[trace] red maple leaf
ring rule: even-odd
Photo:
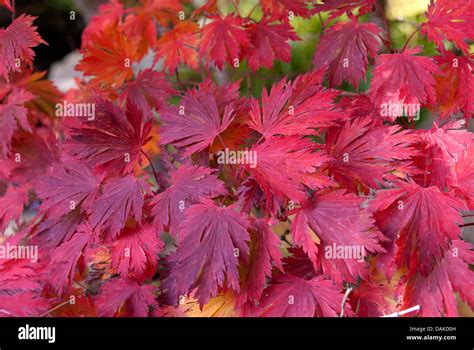
[[[156,55],[155,60],[163,58],[164,60],[163,64],[172,74],[181,62],[194,70],[198,70],[199,57],[198,48],[200,43],[199,32],[199,27],[196,23],[188,21],[181,21],[173,29],[164,33],[162,37],[158,41],[156,47]]]
[[[292,275],[284,275],[276,277],[265,291],[264,296],[261,302],[261,316],[266,317],[338,317],[341,311],[341,304],[343,296],[339,287],[332,281],[320,276],[308,280]],[[346,303],[345,310],[345,315],[350,314],[350,306]]]
[[[330,12],[329,21],[344,14],[348,14],[352,13],[356,9],[358,9],[358,15],[362,15],[372,10],[377,0],[325,0],[323,4],[315,4],[314,12],[318,13],[323,12]]]
[[[8,73],[11,71],[19,72],[21,67],[18,63],[21,61],[25,62],[31,67],[35,54],[32,48],[37,46],[40,44],[47,44],[36,31],[37,27],[33,26],[33,21],[37,18],[23,14],[15,19],[6,29],[0,28],[0,75],[8,80]]]
[[[390,173],[396,171],[403,161],[416,154],[415,148],[410,146],[417,139],[407,131],[403,131],[397,126],[376,125],[372,117],[365,117],[348,121],[342,128],[330,130],[326,136],[326,151],[331,158],[327,164],[330,175],[333,175],[337,182],[343,186],[355,192],[359,190],[362,184],[362,189],[377,188],[388,180],[394,179]]]
[[[87,26],[83,31],[81,40],[83,49],[91,45],[91,42],[96,33],[103,31],[106,27],[114,27],[122,24],[122,20],[124,13],[124,9],[123,5],[120,0],[110,0],[106,3],[102,4],[97,8],[97,12],[90,20]]]
[[[30,256],[29,260],[26,255],[24,259],[6,258],[0,259],[0,295],[11,295],[21,293],[32,292],[37,295],[37,294],[41,293],[42,283],[44,279],[43,269],[44,265],[41,260],[41,256],[37,256],[38,260],[33,260],[35,256]],[[3,240],[1,244],[4,254],[9,251],[12,252],[12,247],[18,247],[25,244],[26,240],[26,231],[21,231]],[[0,307],[4,305],[1,303]]]
[[[142,216],[142,209],[144,201],[144,195],[148,190],[148,185],[143,180],[139,179],[132,175],[129,175],[121,178],[114,178],[105,183],[102,192],[94,202],[89,206],[88,210],[90,223],[97,232],[105,232],[111,238],[115,238],[124,227],[126,222],[129,217],[133,217],[137,223],[141,224]]]
[[[305,135],[314,134],[316,128],[323,128],[334,124],[344,115],[335,109],[333,101],[337,96],[337,92],[333,90],[324,90],[320,85],[321,74],[314,72],[298,76],[293,82],[287,82],[286,78],[272,86],[269,94],[264,90],[262,96],[262,106],[260,107],[258,100],[252,99],[250,103],[250,119],[248,123],[251,128],[257,131],[267,138],[273,135]]]
[[[340,190],[318,195],[310,201],[304,203],[302,207],[295,210],[296,214],[291,227],[294,243],[302,247],[312,261],[316,270],[321,270],[339,284],[345,281],[357,281],[358,276],[363,277],[367,274],[367,267],[363,260],[371,252],[382,252],[383,250],[379,243],[382,236],[374,227],[374,221],[368,211],[361,209],[362,199],[350,193],[346,194],[344,190]],[[349,252],[345,255],[338,254],[341,252]]]
[[[163,108],[171,95],[175,94],[174,90],[166,80],[164,74],[150,69],[147,69],[140,72],[133,81],[130,81],[125,84],[123,92],[120,98],[123,101],[131,100],[136,104],[147,118],[152,115],[152,108],[157,110]]]
[[[281,242],[278,236],[274,233],[269,225],[263,219],[254,219],[250,221],[250,241],[249,260],[246,266],[247,270],[245,278],[245,290],[241,292],[244,298],[254,303],[258,302],[266,285],[267,277],[272,277],[272,264],[281,271],[283,271],[282,261],[281,263],[282,255],[280,250]]]
[[[123,24],[123,29],[126,36],[131,38],[138,43],[137,48],[137,53],[138,59],[142,58],[147,53],[149,49],[155,46],[158,40],[158,32],[152,6],[150,6],[150,2],[146,2],[145,4],[133,7],[127,9],[127,15]]]
[[[474,210],[474,154],[473,145],[471,145],[466,151],[459,155],[457,160],[454,164],[453,168],[452,177],[449,182],[451,188],[453,188],[458,198],[462,198],[466,204],[466,207],[471,210]]]
[[[127,100],[126,111],[110,102],[99,98],[95,104],[95,118],[93,122],[85,121],[78,125],[69,126],[67,130],[69,138],[64,145],[66,150],[77,159],[85,162],[90,166],[106,172],[115,173],[129,173],[141,158],[141,147],[146,144],[151,125],[150,116],[146,119],[138,108],[131,100]]]
[[[37,317],[43,314],[49,308],[49,304],[42,298],[36,293],[29,292],[24,293],[20,293],[12,295],[0,295],[0,317]]]
[[[421,307],[418,315],[422,317],[458,317],[458,311],[457,303],[454,292],[458,292],[462,300],[466,302],[471,308],[474,308],[474,295],[472,292],[474,289],[474,272],[469,269],[469,265],[474,264],[474,254],[472,250],[472,244],[458,240],[454,240],[449,250],[445,255],[442,261],[436,263],[428,276],[417,274],[408,280],[404,291],[402,309],[418,305]]]
[[[32,233],[31,242],[45,249],[55,248],[64,242],[68,241],[76,231],[80,224],[84,222],[84,217],[81,213],[79,208],[77,208],[58,218],[57,216],[51,216],[46,214],[43,220],[38,224],[36,229]]]
[[[352,17],[350,22],[340,22],[324,32],[319,42],[314,56],[313,63],[317,69],[322,69],[327,73],[330,86],[339,86],[345,79],[357,89],[361,79],[365,80],[366,73],[369,62],[369,57],[374,58],[377,53],[381,40],[379,37],[381,30],[377,25],[370,23],[358,23],[357,18]]]
[[[300,39],[287,22],[279,23],[271,23],[270,19],[264,19],[257,23],[251,23],[247,28],[250,40],[250,44],[245,54],[248,58],[250,68],[254,71],[261,67],[266,67],[271,68],[275,59],[285,62],[289,62],[291,59],[291,47],[288,41],[296,41]]]
[[[217,0],[208,0],[201,6],[194,10],[193,15],[194,16],[204,13],[212,14],[216,14],[218,11],[217,4]]]
[[[297,202],[301,202],[305,200],[307,196],[306,188],[313,189],[321,188],[331,183],[327,177],[316,170],[328,159],[324,153],[316,150],[313,143],[307,140],[294,136],[289,137],[276,137],[266,140],[263,144],[254,145],[249,152],[254,152],[256,158],[254,165],[250,164],[245,165],[246,170],[253,176],[265,195],[267,208],[269,211],[275,198],[280,205],[284,205],[288,199]]]
[[[132,79],[133,75],[132,63],[137,62],[140,57],[139,55],[137,42],[119,32],[113,25],[98,32],[91,33],[88,44],[82,50],[83,58],[77,65],[75,69],[84,72],[84,75],[93,77],[91,82],[97,85],[121,86],[127,81]]]
[[[472,72],[472,68],[474,64],[474,56],[464,57],[460,56],[456,56],[449,51],[442,56],[434,57],[440,67],[441,71],[440,75],[435,76],[436,82],[436,94],[437,106],[432,106],[439,111],[441,118],[448,118],[452,115],[462,111],[467,123],[474,111],[474,78]],[[450,87],[448,90],[446,86]]]
[[[379,55],[376,60],[376,65],[373,71],[373,79],[369,91],[370,98],[375,103],[377,108],[381,109],[386,104],[398,104],[402,103],[409,104],[434,104],[436,100],[435,81],[433,74],[439,74],[440,72],[438,67],[430,58],[421,56],[413,56],[421,51],[421,48],[414,49],[406,49],[403,53],[387,54]]]
[[[359,285],[353,288],[353,289],[349,295],[349,299],[348,301],[358,317],[379,317],[390,313],[390,310],[394,309],[394,303],[391,304],[387,297],[391,292],[388,286],[374,281],[361,281]]]
[[[271,18],[275,19],[284,20],[289,20],[290,15],[296,16],[300,16],[305,17],[309,15],[309,11],[306,4],[308,2],[304,0],[263,0],[261,1],[263,12],[271,14]]]
[[[460,238],[461,231],[457,224],[463,223],[459,210],[463,207],[460,202],[452,198],[449,194],[441,192],[436,186],[424,188],[412,183],[399,183],[399,188],[395,189],[377,191],[377,198],[370,202],[370,209],[373,213],[378,227],[391,241],[396,243],[396,247],[388,247],[388,251],[394,255],[394,263],[398,266],[406,265],[411,275],[418,271],[424,276],[428,275],[437,262],[441,260],[451,241]],[[389,265],[382,259],[380,263],[385,273],[389,275],[393,267]]]
[[[426,187],[431,186],[438,186],[442,188],[449,185],[449,175],[456,163],[472,142],[472,133],[463,128],[464,120],[457,120],[447,123],[440,128],[435,122],[430,130],[417,130],[417,134],[419,142],[417,147],[422,150],[414,159],[414,162],[422,171],[412,177],[414,181]]]
[[[154,225],[160,230],[168,230],[173,235],[177,235],[179,225],[185,218],[185,210],[194,204],[198,204],[202,197],[214,197],[220,195],[225,195],[227,192],[222,182],[218,180],[214,170],[208,168],[183,164],[171,174],[171,186],[156,196],[152,202],[153,208],[151,213],[155,216]]]
[[[434,41],[440,51],[445,52],[443,40],[453,41],[457,47],[467,54],[469,54],[469,47],[465,41],[474,39],[474,29],[471,24],[474,20],[474,1],[470,0],[436,0],[438,1],[431,0],[430,4],[427,11],[427,21],[421,25],[421,33],[427,35],[429,41]]]
[[[123,278],[130,278],[137,281],[142,282],[147,279],[152,278],[156,271],[158,264],[158,253],[163,249],[163,242],[159,239],[157,231],[155,227],[151,225],[145,225],[132,228],[126,228],[119,237],[113,244],[111,254],[111,267],[117,271]]]
[[[175,23],[181,20],[178,15],[183,9],[183,2],[175,0],[143,0],[142,3],[144,3],[146,10],[153,14],[155,20],[164,28],[166,28]]]
[[[0,199],[0,233],[4,232],[4,231],[13,219],[19,225],[19,220],[23,212],[24,207],[28,202],[28,198],[27,194],[20,188],[16,188],[10,185],[6,190],[6,191]]]
[[[211,61],[221,70],[227,61],[232,66],[239,62],[242,47],[249,44],[248,34],[243,27],[243,19],[234,15],[227,15],[224,19],[219,16],[211,16],[212,22],[204,27],[202,31],[202,39],[200,45],[199,52],[201,57],[205,57],[205,61],[208,65]]]
[[[8,166],[11,167],[10,174],[10,179],[14,179],[12,182],[22,187],[25,191],[35,186],[38,181],[44,176],[51,165],[59,161],[60,156],[56,137],[53,133],[42,128],[36,128],[35,133],[16,133],[12,142],[11,151],[12,155]]]
[[[78,262],[91,239],[93,235],[92,229],[87,224],[79,227],[72,237],[68,240],[64,242],[53,251],[50,263],[50,277],[49,281],[53,289],[60,295],[64,293],[66,289],[72,285],[76,273],[76,269]]]
[[[36,97],[26,90],[15,89],[8,97],[5,104],[0,105],[1,127],[0,132],[0,150],[3,156],[6,156],[10,148],[11,142],[14,132],[19,125],[24,130],[31,132],[32,131],[27,117],[28,109],[23,105]]]
[[[218,207],[212,201],[203,199],[203,203],[191,206],[186,212],[186,218],[180,227],[178,248],[174,254],[170,256],[169,261],[172,266],[170,276],[164,281],[164,290],[168,289],[169,299],[175,305],[179,298],[195,289],[194,296],[199,302],[201,306],[207,303],[211,297],[217,295],[217,287],[228,287],[237,292],[240,290],[238,269],[239,259],[246,259],[249,249],[247,243],[249,239],[247,218],[235,211],[233,207]]]
[[[95,303],[99,317],[111,317],[116,315],[120,315],[130,317],[149,317],[150,307],[157,308],[157,303],[155,299],[155,287],[151,285],[140,285],[136,282],[130,280],[116,279],[107,281],[101,288],[99,296],[95,299]]]
[[[58,217],[65,214],[79,206],[83,212],[98,193],[99,187],[99,181],[92,173],[88,167],[81,163],[75,162],[65,162],[67,163],[54,164],[48,172],[46,176],[41,179],[35,189],[38,196],[42,201],[42,210],[49,211],[51,215]]]
[[[195,152],[201,151],[212,144],[231,123],[235,116],[235,108],[233,103],[228,104],[222,113],[219,111],[216,99],[212,93],[204,91],[195,91],[185,95],[181,101],[179,107],[174,106],[161,111],[160,115],[160,119],[162,123],[160,143],[165,144],[172,143],[176,146],[181,147],[185,147],[184,155],[187,156]]]
[[[11,0],[0,0],[0,6],[3,6],[7,8],[12,12],[13,12],[13,8],[11,2]]]

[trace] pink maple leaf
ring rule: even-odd
[[[466,41],[474,39],[474,29],[471,24],[474,20],[474,1],[470,0],[436,0],[438,1],[431,0],[427,12],[427,22],[423,23],[421,27],[421,33],[426,34],[429,41],[434,41],[437,47],[441,51],[445,51],[443,40],[453,41],[457,47],[467,54],[469,54],[469,48]]]
[[[8,73],[11,71],[20,71],[20,67],[17,60],[25,62],[30,66],[31,66],[35,54],[32,48],[37,46],[40,44],[47,44],[36,31],[37,27],[33,26],[33,21],[37,18],[35,17],[23,14],[15,19],[6,29],[0,28],[0,75],[8,80]]]
[[[247,271],[245,279],[245,290],[241,293],[250,301],[256,303],[259,301],[267,281],[267,277],[272,277],[272,264],[281,271],[283,271],[282,261],[281,263],[282,255],[280,250],[281,242],[278,236],[274,233],[269,225],[263,219],[254,219],[250,221],[250,247],[249,256],[251,257],[246,267]]]
[[[112,254],[111,267],[117,271],[123,278],[130,278],[139,282],[142,282],[147,279],[152,277],[156,272],[158,264],[158,253],[163,249],[163,242],[159,239],[157,231],[155,227],[150,225],[144,225],[133,228],[126,228],[117,240],[113,243],[112,250]]]
[[[5,104],[0,105],[1,124],[0,135],[0,150],[3,156],[6,156],[10,148],[11,142],[14,132],[19,126],[24,130],[31,132],[32,130],[29,124],[27,114],[28,116],[28,111],[24,104],[35,98],[35,95],[23,89],[14,89],[7,99]]]
[[[123,92],[120,98],[125,101],[129,99],[134,102],[147,117],[152,115],[152,110],[153,108],[157,110],[163,107],[168,99],[176,92],[174,90],[165,79],[165,74],[147,69],[140,72],[133,81],[130,81],[125,84]]]
[[[200,45],[199,52],[201,57],[205,57],[205,62],[208,64],[213,61],[220,70],[227,61],[231,66],[240,60],[241,48],[249,43],[248,35],[243,26],[243,18],[233,15],[227,15],[226,17],[214,16],[209,17],[214,20],[205,26],[202,31],[202,39]]]
[[[431,272],[426,276],[419,274],[412,277],[408,280],[404,291],[402,309],[416,305],[420,305],[420,311],[418,315],[422,317],[458,317],[458,307],[455,295],[455,291],[459,293],[462,300],[466,302],[471,308],[474,308],[474,272],[469,269],[469,265],[474,264],[474,255],[472,249],[472,244],[454,239],[451,246],[445,255],[442,261],[435,264]]]
[[[240,290],[238,269],[239,259],[246,259],[249,251],[247,243],[249,239],[247,218],[235,211],[233,207],[218,207],[211,201],[204,198],[202,203],[191,206],[186,212],[186,218],[180,227],[178,248],[174,254],[170,256],[169,261],[172,266],[170,276],[164,281],[164,289],[168,289],[169,298],[172,303],[176,303],[179,297],[195,290],[194,295],[199,302],[201,306],[207,303],[211,297],[217,295],[217,287],[228,287],[237,292]]]
[[[370,23],[359,23],[354,16],[350,22],[340,22],[325,31],[317,46],[313,61],[316,69],[322,69],[328,73],[330,86],[338,86],[345,80],[357,88],[361,79],[365,79],[366,72],[369,62],[369,57],[374,58],[377,53],[381,41],[380,36],[381,29],[377,25]]]
[[[270,20],[265,19],[257,23],[253,23],[249,25],[248,30],[250,41],[250,45],[246,51],[248,58],[250,68],[254,71],[261,67],[271,68],[275,59],[281,60],[288,63],[291,59],[291,47],[288,41],[296,41],[300,39],[288,23],[284,22],[280,24],[274,23],[270,23]]]
[[[171,186],[154,198],[152,202],[153,207],[152,212],[155,216],[154,223],[159,230],[168,229],[171,234],[176,235],[178,231],[179,224],[185,219],[185,210],[194,204],[198,203],[202,197],[212,197],[226,194],[227,192],[223,184],[217,177],[212,169],[184,164],[171,174],[172,178]]]
[[[457,224],[463,223],[459,211],[463,204],[454,199],[447,193],[442,192],[435,186],[425,188],[413,183],[399,183],[399,188],[388,190],[377,191],[377,198],[370,202],[370,209],[374,214],[377,226],[391,241],[396,243],[396,247],[386,249],[393,255],[395,264],[401,267],[405,264],[411,274],[419,270],[422,275],[426,276],[439,261],[443,258],[445,251],[449,248],[451,241],[459,238],[462,232]],[[381,259],[379,264],[389,276],[393,267]]]
[[[151,115],[144,117],[142,112],[131,100],[127,100],[126,111],[112,103],[99,98],[95,103],[95,109],[96,113],[94,121],[85,121],[79,126],[69,127],[67,131],[69,138],[64,145],[67,152],[79,160],[84,161],[90,166],[109,173],[129,173],[140,160],[141,147],[148,141],[148,135],[151,129]]]
[[[345,281],[356,281],[358,277],[365,277],[367,267],[364,261],[365,257],[372,252],[384,252],[379,242],[383,237],[374,226],[374,220],[369,212],[361,208],[363,199],[342,190],[338,190],[333,192],[317,195],[300,208],[295,210],[296,214],[291,227],[294,243],[299,246],[308,254],[316,270],[321,270],[339,284]],[[338,251],[350,251],[346,256],[341,256]]]
[[[252,99],[250,103],[250,119],[248,123],[251,128],[257,131],[267,138],[273,135],[307,135],[316,133],[316,129],[334,125],[337,121],[343,117],[342,113],[336,110],[333,100],[337,97],[337,92],[333,90],[324,90],[321,85],[321,75],[317,72],[313,72],[298,76],[293,82],[287,82],[286,78],[272,86],[269,94],[264,90],[262,96],[262,103],[261,108],[257,99]]]
[[[335,317],[339,316],[341,309],[341,304],[343,296],[339,287],[332,281],[327,279],[323,276],[318,276],[308,280],[292,275],[285,275],[276,277],[265,291],[261,304],[261,317]],[[350,314],[350,306],[346,303],[345,310],[345,315]]]
[[[90,203],[98,193],[99,189],[99,180],[93,175],[91,171],[86,165],[76,162],[68,162],[64,163],[58,163],[53,165],[45,176],[40,181],[36,187],[35,190],[39,198],[43,200],[41,208],[45,211],[50,211],[50,215],[59,217],[80,206],[84,213]]]
[[[406,49],[403,53],[386,54],[382,54],[377,57],[375,67],[373,71],[373,79],[369,91],[370,99],[376,104],[376,108],[383,108],[385,104],[434,104],[436,100],[435,81],[433,74],[439,74],[440,71],[437,65],[428,57],[414,55],[421,52],[421,48],[416,48],[412,49]]]
[[[105,232],[111,238],[115,238],[124,227],[126,222],[129,217],[133,217],[138,223],[141,223],[142,217],[142,209],[144,202],[144,193],[148,192],[149,188],[147,184],[141,179],[139,179],[132,175],[129,175],[122,178],[114,178],[105,183],[102,193],[98,197],[88,208],[89,218],[92,227],[99,232]]]
[[[149,316],[150,308],[157,308],[157,304],[155,294],[155,287],[151,285],[140,285],[136,282],[130,280],[114,279],[106,282],[101,288],[101,292],[95,300],[95,304],[97,308],[98,315],[101,317],[111,317],[118,314],[130,317],[145,317]]]
[[[228,104],[222,113],[220,113],[215,96],[209,92],[203,91],[195,91],[185,95],[181,101],[179,107],[171,107],[160,112],[160,118],[162,125],[160,143],[165,144],[172,143],[176,146],[186,148],[184,155],[187,156],[195,152],[201,151],[212,144],[216,138],[219,138],[221,133],[230,125],[235,116],[234,104]]]

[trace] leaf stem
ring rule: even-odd
[[[353,289],[352,287],[349,287],[346,291],[342,300],[341,305],[341,310],[340,317],[344,317],[344,313],[345,305],[349,297],[349,296]]]
[[[256,4],[251,10],[246,17],[246,18],[250,18],[250,17],[253,13],[256,8],[258,7],[259,3],[258,1]]]
[[[419,30],[420,28],[418,27],[407,39],[401,51],[402,52],[404,52],[408,45],[410,41]]]
[[[57,305],[51,309],[40,315],[39,317],[45,317],[51,313],[55,311],[68,304],[70,304],[70,300],[67,300]]]
[[[149,156],[141,149],[140,150],[140,151],[147,159],[152,169],[156,183],[159,185],[159,181],[158,178],[157,173],[151,160]]]
[[[388,22],[383,9],[379,2],[376,2],[376,6],[380,13],[383,20],[387,38],[388,46],[388,47],[391,51],[392,45],[389,29]]]
[[[418,311],[421,309],[420,305],[415,305],[417,306],[411,307],[409,308],[404,310],[398,311],[394,313],[382,316],[383,317],[398,317],[411,312]]]
[[[234,0],[230,0],[230,2],[234,8],[236,12],[237,15],[239,15],[238,7],[235,2]]]
[[[248,91],[248,95],[249,97],[252,96],[252,86],[250,72],[249,67],[247,67],[246,73],[247,87]]]

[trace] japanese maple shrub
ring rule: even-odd
[[[474,109],[473,57],[470,46],[474,37],[474,0],[432,0],[422,20],[399,46],[392,42],[394,25],[386,19],[383,1],[339,1],[268,0],[256,1],[208,1],[198,9],[189,1],[110,1],[101,6],[83,33],[80,61],[75,68],[83,74],[72,90],[62,94],[44,75],[33,70],[34,47],[48,44],[38,35],[32,15],[17,15],[10,0],[0,0],[0,5],[12,12],[12,22],[0,32],[0,316],[349,316],[383,316],[409,309],[408,316],[457,316],[459,305],[474,307],[474,275],[469,266],[474,260],[473,246],[462,238],[463,215],[474,209],[474,146],[468,125]],[[296,45],[316,43],[311,62],[294,65]],[[295,27],[310,22],[318,29],[303,36]]]

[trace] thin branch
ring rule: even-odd
[[[12,20],[13,22],[16,16],[16,11],[15,0],[12,0],[11,5],[12,3]]]
[[[220,134],[217,135],[217,136],[219,140],[223,146],[224,148],[228,148],[227,147]]]
[[[230,0],[230,2],[234,8],[237,14],[238,16],[239,14],[238,7],[235,2],[234,0]]]
[[[248,93],[249,97],[252,96],[252,87],[251,78],[250,74],[249,67],[247,67],[246,74],[247,85]]]
[[[157,173],[151,160],[147,154],[142,150],[140,150],[142,154],[146,157],[152,169],[157,185],[159,184],[159,182],[158,178]]]
[[[346,291],[342,300],[341,305],[341,310],[340,317],[344,317],[344,313],[345,305],[349,297],[349,296],[353,289],[353,287],[349,287]]]
[[[250,17],[256,8],[258,7],[259,3],[258,1],[256,4],[251,10],[245,18],[250,18]]]
[[[185,86],[183,82],[180,79],[178,68],[177,69],[176,67],[175,72],[176,79],[180,87],[183,88]]]
[[[420,28],[418,27],[407,39],[401,51],[402,52],[404,52],[410,41],[415,35],[419,30]]]
[[[343,96],[352,97],[360,96],[361,95],[360,93],[347,91],[342,91],[339,96]]]
[[[474,222],[470,223],[467,223],[459,226],[459,227],[463,227],[474,226]]]
[[[387,37],[388,47],[390,49],[392,48],[392,44],[390,35],[388,22],[383,9],[381,5],[377,2],[376,1],[376,6],[380,13],[383,20],[386,33]]]
[[[41,319],[41,317],[45,317],[51,313],[55,311],[68,304],[70,304],[70,300],[66,301],[65,301],[57,305],[51,309],[47,311],[39,316]]]
[[[382,316],[383,317],[398,317],[403,315],[409,313],[417,311],[421,309],[420,305],[415,305],[417,306],[411,307],[410,308],[400,311],[398,311],[394,313]]]

